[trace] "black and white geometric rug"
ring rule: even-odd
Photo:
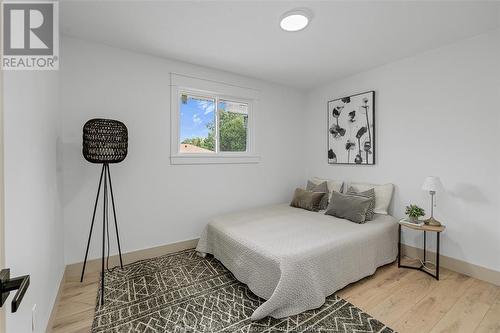
[[[279,332],[393,332],[393,330],[336,295],[328,297],[324,305],[317,309],[304,312],[298,315],[277,319],[268,317],[256,322],[250,320],[251,313],[265,301],[254,295],[245,284],[238,282],[228,270],[218,261],[212,257],[202,258],[196,255],[193,249],[137,262],[117,269],[105,275],[105,305],[101,307],[98,301],[91,333],[109,332],[122,332],[161,333],[165,332],[184,333],[242,332],[250,333]]]

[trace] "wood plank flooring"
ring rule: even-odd
[[[342,297],[399,332],[433,332],[454,332],[500,333],[500,287],[445,269],[441,269],[441,280],[437,281],[422,272],[405,269],[398,269],[396,263],[379,268],[374,275],[363,279],[337,292]],[[66,276],[63,286],[53,322],[52,333],[77,333],[90,332],[97,295],[99,273],[88,273],[83,283],[79,283],[79,276]]]

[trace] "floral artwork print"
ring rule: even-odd
[[[375,164],[375,142],[374,119],[374,101],[375,91],[371,91],[363,93],[340,98],[328,102],[328,163],[333,164],[358,164],[371,165]]]

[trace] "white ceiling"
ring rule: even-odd
[[[146,53],[215,68],[304,89],[308,89],[327,81],[346,76],[406,57],[417,53],[494,29],[499,26],[500,2],[452,2],[448,1],[420,2],[301,1],[214,1],[63,1],[60,6],[60,23],[62,32],[68,35]],[[282,31],[279,27],[279,18],[284,12],[298,7],[307,7],[315,14],[310,25],[303,31],[292,33]]]

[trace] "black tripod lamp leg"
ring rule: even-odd
[[[104,306],[104,295],[105,291],[104,287],[105,271],[105,258],[105,246],[106,226],[107,204],[108,197],[107,190],[107,175],[105,172],[104,178],[104,182],[103,205],[103,225],[102,244],[101,277],[101,300],[100,304]],[[107,168],[107,164],[104,164],[103,168]]]
[[[95,203],[93,212],[91,225],[87,244],[84,262],[82,270],[80,282],[83,282],[83,279],[86,266],[86,263],[88,255],[89,247],[94,224],[96,211],[99,198],[102,181],[104,173],[104,164],[103,166],[100,177]]]
[[[107,171],[111,196],[111,199],[113,211],[115,226],[116,234],[117,238],[117,242],[119,254],[120,264],[121,268],[123,268],[123,264],[122,257],[120,242],[117,224],[116,212],[113,192],[111,179],[109,165],[107,165]]]

